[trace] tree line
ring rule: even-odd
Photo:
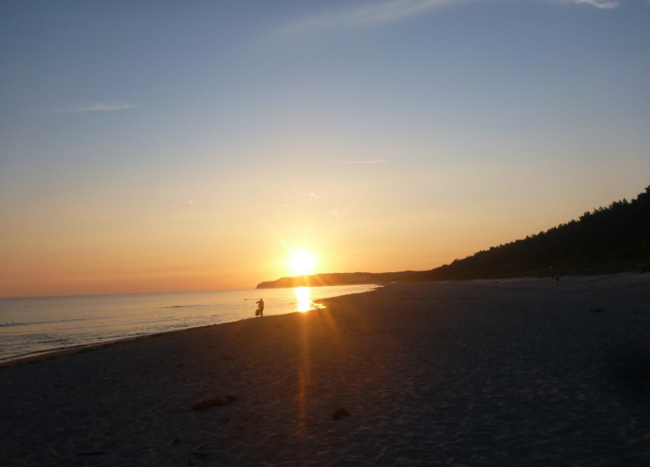
[[[409,280],[438,280],[547,275],[606,273],[635,270],[642,272],[650,272],[650,186],[635,199],[629,202],[625,199],[583,214],[580,218],[519,240],[478,252],[470,256],[429,271],[414,273]]]

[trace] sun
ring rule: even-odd
[[[292,253],[292,254],[289,260],[289,264],[293,273],[300,276],[307,275],[313,273],[314,263],[314,258],[312,254],[308,252],[304,251],[300,251]]]

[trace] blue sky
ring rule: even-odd
[[[0,242],[0,274],[8,283],[0,295],[117,292],[134,283],[135,291],[178,290],[249,287],[284,274],[287,250],[313,249],[321,271],[428,269],[481,249],[545,229],[617,199],[633,197],[650,184],[650,3],[646,1],[481,0],[287,1],[94,2],[78,1],[4,1],[0,3]]]

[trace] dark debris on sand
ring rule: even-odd
[[[232,404],[240,399],[236,396],[230,395],[226,395],[224,399],[217,397],[197,402],[192,406],[192,410],[197,411],[203,411],[213,407],[219,407]]]
[[[342,418],[343,417],[350,417],[350,415],[349,411],[344,408],[340,408],[332,412],[332,417],[334,420],[338,420]]]

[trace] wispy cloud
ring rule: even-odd
[[[385,0],[374,2],[361,7],[353,7],[325,13],[308,18],[289,25],[278,32],[282,35],[291,35],[339,28],[353,28],[363,26],[373,26],[392,22],[426,13],[445,6],[477,2],[486,0]],[[546,0],[564,3],[585,4],[602,9],[612,9],[620,6],[622,0]]]
[[[620,1],[598,0],[571,0],[575,3],[579,4],[583,3],[602,9],[611,9],[616,8],[620,5]]]
[[[283,203],[282,206],[283,207],[287,208],[297,206],[301,204],[302,202],[301,200],[297,200],[297,201],[290,203]]]
[[[60,113],[83,112],[95,112],[114,111],[132,109],[138,107],[128,103],[97,103],[92,105],[80,106],[75,106],[50,109],[40,109],[35,112],[38,113],[47,114]]]
[[[384,163],[387,161],[384,159],[380,159],[378,160],[351,160],[335,161],[332,163],[339,164],[377,164]]]
[[[296,200],[292,202],[288,203],[283,203],[281,207],[288,208],[298,206],[304,203],[311,201],[317,201],[321,198],[321,194],[310,193],[308,194],[302,195]]]
[[[373,4],[362,7],[350,8],[320,15],[297,22],[283,29],[281,33],[289,35],[304,32],[309,32],[337,28],[349,28],[366,25],[373,25],[390,22],[412,16],[452,3],[458,3],[471,0],[392,0],[390,1],[374,2]]]

